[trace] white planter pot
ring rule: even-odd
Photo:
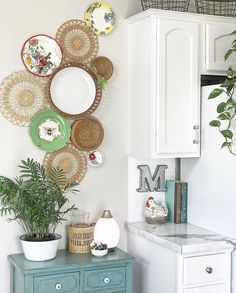
[[[56,257],[57,250],[59,242],[61,238],[61,235],[57,234],[55,234],[55,239],[46,241],[35,241],[25,240],[25,235],[22,235],[20,238],[22,245],[24,253],[26,259],[33,261],[43,261],[52,259]]]

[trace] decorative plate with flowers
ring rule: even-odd
[[[30,38],[24,43],[21,54],[23,62],[27,70],[33,74],[41,77],[45,77],[51,75],[56,68],[59,67],[62,61],[62,51],[59,45],[56,40],[49,36],[41,34],[42,35],[36,35]]]
[[[98,35],[104,35],[110,33],[113,29],[115,22],[115,14],[111,7],[107,4],[103,2],[95,2],[90,5],[85,14],[85,20],[88,26]]]

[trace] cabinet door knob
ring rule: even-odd
[[[56,290],[60,290],[62,287],[63,286],[59,283],[58,282],[55,286]]]
[[[199,140],[195,140],[197,139],[193,140],[193,144],[199,144]]]
[[[208,268],[207,266],[206,271],[208,274],[212,274],[213,272],[213,268],[209,267]]]
[[[111,281],[110,280],[109,277],[105,277],[104,279],[104,283],[107,284]]]
[[[194,125],[193,128],[195,130],[199,130],[200,126],[199,128],[199,125]]]

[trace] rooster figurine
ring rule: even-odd
[[[168,208],[165,202],[157,203],[155,201],[153,197],[149,197],[146,202],[146,205],[144,213],[145,219],[147,223],[152,224],[161,224],[166,222],[168,218]]]

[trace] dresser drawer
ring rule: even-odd
[[[79,293],[79,273],[70,273],[66,274],[62,274],[52,275],[37,277],[34,278],[34,293]]]
[[[207,286],[196,288],[188,289],[184,290],[184,293],[230,293],[230,285],[228,284],[218,284],[220,285]]]
[[[231,256],[229,252],[228,254],[224,254],[208,255],[196,257],[184,258],[184,284],[187,285],[197,283],[228,280],[230,279],[230,270]]]
[[[123,289],[125,287],[126,283],[126,272],[125,267],[119,267],[117,268],[113,268],[109,269],[109,268],[97,270],[85,271],[84,276],[84,291],[87,292],[92,292],[95,290],[118,289],[117,288]]]

